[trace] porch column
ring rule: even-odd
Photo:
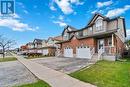
[[[112,34],[112,47],[114,47],[114,34]]]

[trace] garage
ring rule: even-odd
[[[65,47],[67,48],[64,48],[64,57],[73,57],[73,49],[69,47]]]
[[[76,57],[78,58],[82,58],[91,59],[90,48],[89,48],[86,46],[80,46],[76,48]]]
[[[48,53],[48,49],[43,49],[43,55],[48,55],[49,51]]]
[[[43,50],[39,49],[38,48],[37,53],[42,53],[42,51]]]

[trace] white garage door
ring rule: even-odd
[[[64,49],[64,57],[73,57],[73,49],[69,47],[65,48]]]
[[[37,53],[42,53],[42,50],[38,49],[40,50],[37,50]]]
[[[48,55],[49,51],[48,53],[48,49],[43,49],[43,55]]]
[[[76,57],[79,58],[84,58],[91,59],[90,50],[90,48],[88,48],[85,46],[79,46],[81,47],[77,47],[76,50]]]

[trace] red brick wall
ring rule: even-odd
[[[64,50],[64,48],[69,47],[71,47],[73,49],[73,53],[76,54],[76,47],[81,46],[87,46],[94,47],[96,44],[94,39],[92,38],[83,39],[79,40],[75,37],[74,36],[71,40],[71,41],[63,43],[62,42],[61,48],[62,46],[62,53]]]
[[[56,51],[56,48],[48,48],[48,53],[49,51],[48,55],[50,56],[54,56]]]
[[[80,40],[75,37],[74,37],[70,40],[72,41],[62,43],[61,46],[61,50],[63,54],[64,48],[69,47],[71,47],[73,49],[73,53],[76,54],[76,47],[81,46],[86,46],[93,47],[97,48],[97,43],[98,39],[91,38],[87,38],[83,39]],[[118,53],[122,54],[124,50],[124,44],[116,35],[114,38],[114,46],[111,50],[111,51],[113,54]],[[108,46],[108,38],[104,38],[105,44],[105,46]],[[97,52],[97,49],[94,50]]]
[[[124,51],[125,47],[125,46],[123,42],[122,42],[118,36],[116,36],[116,43],[117,53],[121,54],[121,56]]]

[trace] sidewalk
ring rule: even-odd
[[[23,64],[37,77],[42,80],[46,82],[52,87],[97,87],[93,85],[90,85],[92,84],[82,82],[76,79],[71,77],[68,75],[54,70],[46,67],[37,63],[31,61],[21,57],[14,54],[13,54],[18,60],[19,61]]]

